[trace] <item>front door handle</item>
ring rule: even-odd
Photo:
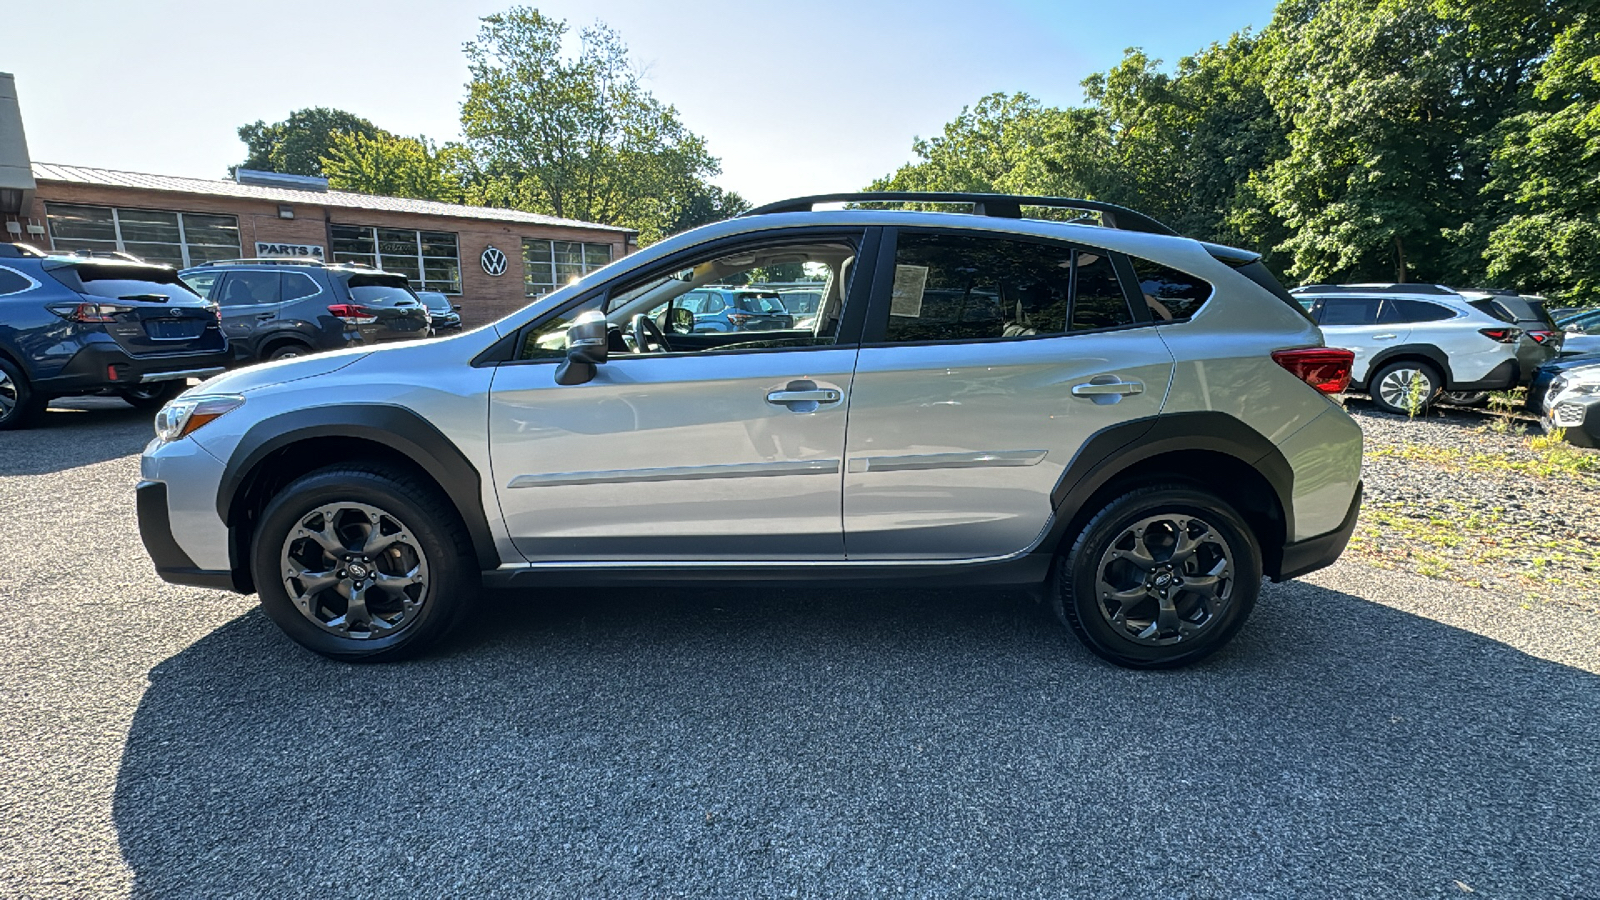
[[[1396,339],[1399,335],[1392,333],[1386,333],[1382,334],[1373,335],[1373,340],[1391,340]]]
[[[1102,381],[1097,379],[1075,385],[1070,389],[1073,395],[1079,397],[1086,397],[1123,396],[1143,393],[1143,382],[1135,381],[1110,380]]]
[[[817,389],[793,390],[782,390],[769,392],[766,396],[767,402],[782,405],[807,402],[820,403],[831,403],[838,402],[841,398],[841,393],[836,389]]]
[[[257,319],[264,321],[274,319],[276,315],[275,313],[261,313],[256,316]]]

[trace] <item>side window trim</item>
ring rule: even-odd
[[[920,346],[924,345],[1005,342],[1067,338],[1146,327],[1152,324],[1142,302],[1135,303],[1129,286],[1138,284],[1131,277],[1131,261],[1119,252],[1031,235],[1017,235],[974,229],[955,229],[912,226],[885,228],[878,249],[878,256],[867,320],[862,335],[862,347]],[[890,341],[887,337],[899,239],[901,234],[955,234],[1015,241],[1071,251],[1088,250],[1109,256],[1126,305],[1133,319],[1130,324],[1094,329],[1074,330],[1045,334],[975,338],[957,338],[908,341]],[[1076,296],[1069,296],[1066,322],[1071,323]]]
[[[862,272],[875,272],[877,260],[881,258],[884,227],[844,228],[828,226],[808,226],[732,236],[685,249],[658,260],[654,264],[590,289],[518,327],[505,359],[490,353],[504,342],[499,340],[476,359],[473,365],[535,365],[560,364],[560,359],[517,359],[516,355],[535,329],[586,304],[598,301],[603,306],[609,303],[613,288],[633,286],[648,278],[650,270],[660,272],[682,267],[690,260],[712,257],[747,244],[781,243],[785,240],[840,239],[858,243],[858,249],[849,284],[844,286],[845,293],[839,332],[834,344],[814,347],[768,348],[722,351],[717,354],[730,356],[751,353],[802,352],[860,346],[869,297],[874,288],[874,278],[858,285]],[[656,354],[651,358],[670,358],[701,355],[695,352]]]

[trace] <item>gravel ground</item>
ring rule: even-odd
[[[1490,427],[1502,417],[1483,412],[1448,408],[1416,421],[1378,411],[1362,400],[1352,399],[1346,405],[1362,426],[1367,441],[1363,475],[1366,488],[1363,516],[1351,552],[1377,567],[1410,571],[1462,587],[1510,595],[1527,604],[1560,603],[1600,615],[1600,451],[1559,444],[1542,452],[1532,444],[1539,431],[1531,420],[1513,416],[1504,432]]]
[[[606,591],[494,600],[469,629],[430,659],[373,668],[329,663],[291,646],[246,598],[160,584],[136,541],[130,492],[149,418],[90,400],[34,432],[0,435],[0,897],[772,896],[777,897],[1600,897],[1600,618],[1573,604],[1528,605],[1515,596],[1373,566],[1357,556],[1293,584],[1270,586],[1242,636],[1211,662],[1176,673],[1133,673],[1098,663],[1025,597],[971,593]]]

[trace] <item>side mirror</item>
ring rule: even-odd
[[[668,330],[674,333],[683,334],[691,334],[694,329],[694,314],[689,309],[681,307],[672,307],[669,311]]]
[[[455,311],[461,311],[464,307],[460,304],[456,304],[451,307]]]
[[[608,335],[609,325],[603,313],[598,310],[590,310],[581,314],[567,329],[567,357],[558,368],[555,374],[556,383],[563,385],[574,385],[586,383],[594,378],[597,365],[605,363],[608,358]]]

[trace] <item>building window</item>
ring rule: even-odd
[[[612,258],[612,245],[606,244],[524,239],[523,248],[526,296],[534,297],[546,294],[610,263]]]
[[[58,204],[46,204],[52,249],[66,251],[126,252],[147,261],[182,268],[213,260],[237,258],[241,255],[237,218],[232,216]]]
[[[460,295],[461,282],[457,235],[453,233],[343,225],[331,225],[332,260],[371,266],[406,276],[415,289]]]

